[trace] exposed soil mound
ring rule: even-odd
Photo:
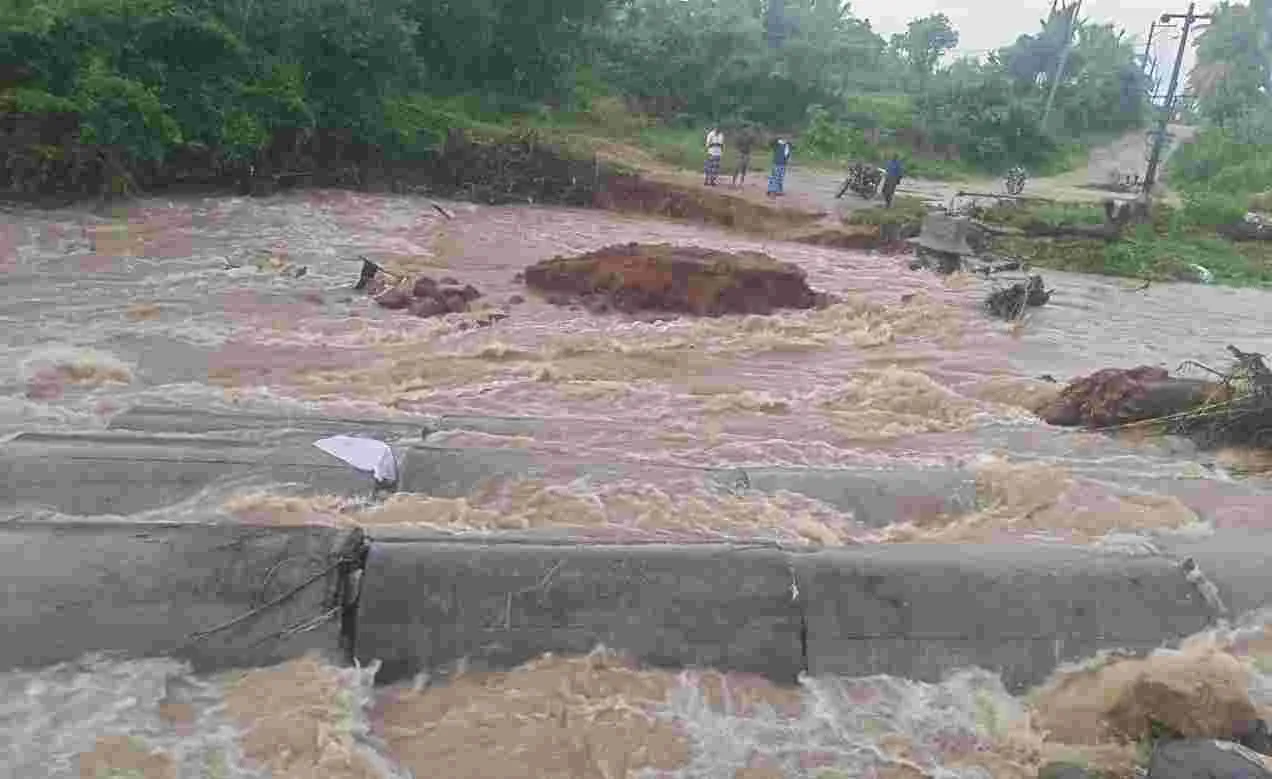
[[[551,203],[580,206],[590,205],[600,181],[611,174],[608,168],[590,160],[571,159],[553,146],[543,143],[532,134],[501,143],[489,144],[473,143],[459,133],[451,132],[443,151],[433,159],[427,171],[427,184],[430,191],[440,195],[493,204],[520,202]]]
[[[902,231],[895,225],[857,225],[853,224],[842,227],[829,227],[810,231],[793,237],[796,242],[819,246],[853,250],[874,251],[889,254],[900,254],[910,251],[911,247],[906,241]]]
[[[606,210],[654,215],[737,228],[748,232],[768,234],[820,220],[824,214],[779,207],[751,201],[743,197],[701,188],[692,188],[635,175],[613,175],[601,181],[592,203],[594,207]]]
[[[693,247],[678,247],[667,244],[632,244],[612,246],[573,258],[553,258],[528,267],[523,276],[527,286],[548,295],[553,302],[580,301],[597,312],[613,308],[628,312],[640,310],[674,311],[709,316],[728,314],[767,314],[778,308],[806,309],[825,306],[831,302],[828,296],[809,289],[802,269],[759,253],[730,253]]]

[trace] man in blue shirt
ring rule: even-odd
[[[899,183],[903,176],[903,168],[898,156],[894,154],[887,164],[885,170],[885,179],[883,183],[882,191],[885,203],[885,207],[890,208],[892,204],[895,191]]]

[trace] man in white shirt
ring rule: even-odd
[[[717,127],[712,127],[707,133],[705,142],[707,155],[704,171],[704,185],[711,186],[716,185],[720,169],[724,145],[724,135]]]

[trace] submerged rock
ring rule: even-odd
[[[1154,749],[1148,768],[1148,779],[1272,779],[1272,773],[1258,755],[1236,743],[1199,739],[1160,742]]]
[[[1011,320],[1018,318],[1026,307],[1039,307],[1049,302],[1054,291],[1046,289],[1041,275],[1030,275],[1026,283],[1016,283],[1006,288],[994,291],[987,297],[984,306],[989,314],[996,317]]]
[[[482,293],[471,284],[462,284],[457,280],[449,277],[437,280],[427,276],[421,276],[411,280],[393,274],[364,258],[360,277],[354,288],[365,292],[374,298],[377,304],[384,308],[395,310],[405,309],[417,317],[426,318],[452,313],[464,313],[469,311],[473,302],[482,297]],[[504,317],[488,317],[487,324]]]
[[[1179,655],[1159,657],[1146,664],[1131,682],[1121,690],[1114,704],[1106,713],[1112,731],[1123,737],[1138,741],[1153,737],[1155,729],[1164,731],[1173,737],[1192,738],[1230,738],[1242,723],[1258,719],[1258,712],[1249,695],[1249,680],[1240,662],[1229,654],[1218,652],[1206,655]]]
[[[731,253],[693,247],[679,247],[666,244],[646,245],[633,243],[608,247],[576,257],[549,259],[527,268],[523,276],[527,286],[544,294],[551,303],[578,302],[593,310],[616,309],[627,312],[642,310],[674,311],[711,317],[729,313],[766,314],[778,308],[806,309],[828,305],[830,298],[809,288],[802,268],[756,252]]]

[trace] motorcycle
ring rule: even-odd
[[[883,171],[874,166],[859,162],[853,164],[849,169],[848,175],[835,197],[840,199],[849,190],[863,199],[871,199],[878,193],[883,177]]]
[[[1020,194],[1024,189],[1028,176],[1027,171],[1021,166],[1014,166],[1008,172],[1005,178],[1005,187],[1008,194],[1015,196]]]

